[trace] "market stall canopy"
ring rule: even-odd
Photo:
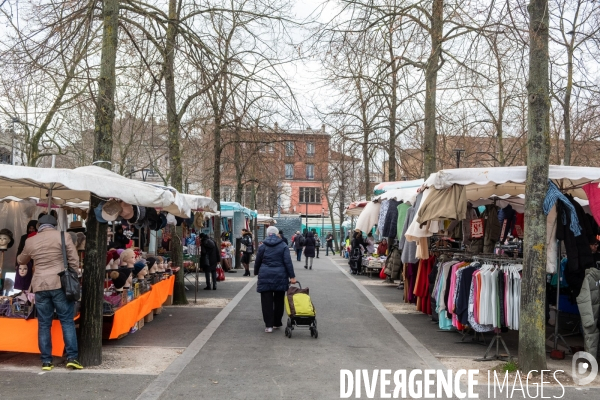
[[[252,218],[258,214],[256,212],[244,207],[240,203],[234,202],[221,202],[221,216],[229,218],[233,217],[233,212],[243,212],[247,217]]]
[[[416,197],[418,193],[418,187],[409,187],[411,188],[394,189],[386,192],[374,198],[373,201],[378,202],[385,200],[389,200],[394,199],[398,201],[407,202],[411,204],[414,204]]]
[[[357,228],[364,232],[370,232],[371,230],[378,222],[381,205],[382,203],[368,202],[363,211],[360,215],[357,220],[356,227]]]
[[[260,213],[257,217],[257,224],[262,225],[275,225],[277,222],[274,218],[267,215],[260,215]]]
[[[382,182],[374,187],[374,194],[379,195],[396,189],[417,188],[423,185],[425,179],[416,179],[418,180],[386,182]]]
[[[74,169],[43,168],[3,165],[0,169],[0,197],[13,196],[22,199],[32,197],[38,198],[42,201],[46,201],[51,189],[52,197],[56,197],[66,202],[80,203],[89,200],[91,192],[102,198],[117,198],[130,204],[149,207],[164,208],[174,203],[175,198],[172,192],[140,181],[132,180],[102,168],[94,166],[87,166]]]
[[[361,200],[363,201],[356,201],[351,203],[346,207],[345,214],[351,216],[359,216],[367,204],[369,202],[365,200]]]
[[[446,189],[455,184],[466,186],[466,196],[468,200],[476,200],[505,195],[516,196],[525,193],[527,166],[515,167],[469,168],[441,170],[433,174],[425,181],[424,186],[439,189]],[[600,182],[600,168],[571,166],[560,166],[550,165],[549,170],[549,179],[554,181],[562,192],[571,194],[581,199],[587,199],[587,196],[581,187],[587,183],[594,182]]]
[[[211,213],[217,212],[217,203],[209,197],[179,193],[175,191],[175,199],[172,205],[162,208],[162,210],[180,217],[189,218],[191,211],[213,212]]]

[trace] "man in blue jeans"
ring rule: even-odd
[[[67,357],[66,367],[72,369],[84,369],[78,360],[78,347],[74,320],[74,310],[75,302],[68,301],[61,287],[59,273],[64,270],[61,233],[56,229],[57,221],[53,216],[45,215],[38,219],[39,226],[37,234],[27,239],[22,253],[18,256],[17,261],[21,264],[27,264],[30,260],[34,261],[35,269],[31,284],[31,289],[35,294],[35,303],[38,321],[38,344],[41,352],[42,370],[49,371],[53,369],[51,330],[53,316],[55,310],[61,324]],[[79,260],[76,248],[69,235],[65,235],[65,246],[68,264],[75,269],[79,269]]]
[[[293,246],[296,253],[297,259],[297,261],[301,261],[301,257],[305,239],[303,235],[300,234],[300,231],[297,231],[296,234],[293,239]]]

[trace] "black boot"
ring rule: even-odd
[[[206,290],[211,290],[211,288],[209,284],[203,289]]]
[[[217,289],[217,287],[216,283],[217,282],[213,283],[213,285],[212,289],[215,290]]]

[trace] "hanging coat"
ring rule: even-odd
[[[599,287],[600,281],[600,270],[592,268],[586,271],[583,285],[577,298],[577,302],[581,318],[582,325],[584,332],[584,345],[585,351],[589,353],[598,360],[598,345],[600,334],[598,327],[598,321],[600,310],[600,291]]]

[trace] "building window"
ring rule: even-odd
[[[306,153],[308,157],[314,157],[315,153],[315,146],[314,142],[307,142],[306,145]]]
[[[299,203],[308,203],[321,204],[321,199],[320,188],[310,187],[301,187],[299,194]]]
[[[315,179],[314,178],[314,165],[312,164],[306,164],[306,179],[311,180]]]
[[[294,164],[285,164],[285,179],[294,179]]]
[[[288,142],[285,142],[285,155],[286,157],[290,157],[294,156],[294,142],[290,141],[286,141]]]
[[[234,196],[234,192],[233,187],[229,186],[221,186],[221,200],[224,201],[233,201]]]
[[[274,147],[273,143],[269,143],[267,146],[267,149],[269,153],[274,153]]]
[[[260,143],[259,146],[259,152],[264,153],[262,152],[266,152],[266,144],[262,143]]]

